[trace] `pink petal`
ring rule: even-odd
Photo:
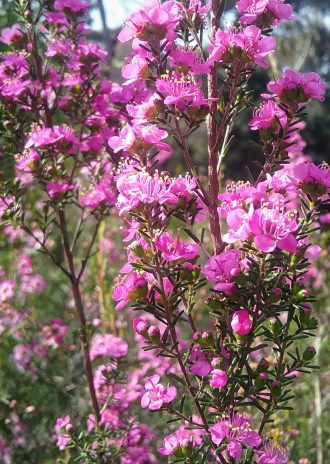
[[[265,252],[269,252],[273,251],[276,247],[276,243],[274,239],[270,236],[261,234],[262,235],[257,235],[254,239],[255,246],[261,251]]]

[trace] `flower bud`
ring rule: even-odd
[[[300,289],[295,295],[295,297],[298,302],[302,302],[306,300],[310,295],[310,294],[309,290],[305,289]]]
[[[274,304],[278,304],[281,301],[283,293],[281,289],[277,287],[277,288],[272,289],[269,295],[269,301]]]
[[[136,333],[145,337],[145,339],[148,335],[148,330],[150,327],[150,323],[139,317],[135,317],[133,321],[133,328]]]
[[[269,362],[264,358],[262,358],[259,363],[257,367],[257,372],[264,372],[268,370],[269,366]]]
[[[155,326],[151,326],[148,330],[148,334],[150,341],[155,342],[159,342],[160,340],[160,333],[159,328]]]
[[[271,384],[270,390],[274,396],[279,396],[281,393],[281,384],[278,380],[274,380]]]
[[[212,359],[211,364],[213,368],[217,368],[221,366],[222,364],[222,359],[217,357]]]
[[[223,388],[227,385],[228,381],[228,377],[225,371],[219,369],[215,369],[211,371],[211,373],[212,377],[210,381],[210,385],[214,388]]]
[[[242,336],[246,336],[250,331],[252,327],[252,321],[247,310],[239,310],[234,313],[231,322],[231,327],[235,335],[242,337]]]
[[[279,334],[282,328],[282,326],[281,322],[274,318],[273,317],[270,321],[270,328],[271,332],[275,335]]]
[[[303,354],[303,358],[305,361],[309,361],[315,357],[316,351],[314,347],[312,346],[310,346],[306,348]]]
[[[210,346],[214,345],[214,338],[212,333],[210,332],[206,332],[206,331],[202,333],[198,339],[198,342],[203,346]]]

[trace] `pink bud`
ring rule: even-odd
[[[149,322],[148,322],[143,319],[139,317],[135,317],[133,321],[133,328],[136,333],[140,335],[144,333],[142,332],[147,332],[150,326]]]
[[[252,326],[252,322],[249,315],[248,311],[244,310],[237,310],[233,315],[231,323],[231,326],[234,333],[240,336],[244,336],[248,334],[250,331]]]
[[[219,369],[215,369],[211,371],[211,373],[212,377],[210,381],[210,385],[214,388],[222,388],[226,386],[228,382],[228,378],[227,373]]]
[[[306,259],[313,260],[319,258],[321,253],[321,248],[317,245],[310,245],[306,250],[304,256]]]
[[[160,332],[158,327],[156,326],[151,326],[148,330],[148,335],[151,341],[159,341],[160,339]]]

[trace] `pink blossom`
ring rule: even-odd
[[[242,25],[247,25],[257,21],[263,25],[263,27],[269,27],[278,24],[282,20],[293,20],[292,10],[292,6],[284,3],[286,0],[240,0],[236,3],[236,7],[241,14],[240,21]]]
[[[231,327],[234,333],[240,336],[244,336],[248,334],[250,331],[252,327],[252,322],[250,318],[248,311],[244,310],[237,310],[233,315],[231,322]]]
[[[15,24],[10,27],[2,29],[0,39],[1,42],[5,44],[14,44],[18,42],[22,39],[23,35],[22,31],[20,30],[20,26],[17,24]]]
[[[55,0],[55,2],[54,7],[55,11],[62,11],[65,13],[68,11],[79,14],[83,14],[87,12],[90,6],[88,2],[85,2],[81,0]]]
[[[118,39],[121,42],[125,42],[135,38],[144,41],[153,39],[160,41],[166,38],[169,40],[175,39],[175,28],[180,19],[179,10],[176,5],[172,0],[166,1],[162,4],[157,0],[149,0],[145,3],[144,8],[130,15],[123,28],[119,34]]]
[[[193,363],[192,364],[190,368],[190,372],[200,377],[208,376],[212,369],[212,367],[210,361],[207,357],[207,354],[203,352],[200,345],[199,344],[195,344],[192,349],[191,352],[191,356],[190,354],[189,361]]]
[[[111,136],[108,141],[109,145],[114,151],[115,154],[123,150],[134,151],[147,150],[154,146],[156,146],[159,150],[170,151],[170,145],[160,141],[167,137],[168,133],[164,130],[160,129],[155,125],[137,125],[133,127],[127,124],[120,132],[118,136]]]
[[[54,199],[69,191],[73,190],[74,186],[64,182],[47,182],[46,185],[46,189],[48,194],[51,199]]]
[[[119,301],[115,308],[117,312],[122,309],[131,301],[135,301],[142,298],[146,297],[148,290],[148,283],[145,277],[134,271],[129,274],[123,277],[116,280],[114,285],[112,297],[114,301]]]
[[[179,233],[175,240],[169,233],[165,232],[160,236],[156,238],[155,243],[158,250],[161,251],[163,259],[167,261],[176,261],[182,259],[187,260],[191,260],[195,258],[198,254],[199,248],[197,244],[193,243],[188,243],[180,241]]]
[[[29,367],[30,362],[33,356],[33,352],[30,345],[21,343],[15,346],[13,350],[12,357],[13,361],[18,369],[21,370],[27,370]]]
[[[229,296],[234,290],[235,286],[234,278],[239,275],[241,268],[240,260],[242,255],[241,251],[237,250],[229,250],[217,255],[210,257],[208,261],[202,270],[207,279],[215,283],[214,289],[223,292]]]
[[[306,162],[298,164],[294,168],[294,176],[299,182],[302,189],[308,193],[314,193],[320,195],[330,192],[330,170],[329,166],[325,163],[318,166],[311,162]]]
[[[23,294],[41,294],[44,290],[46,286],[46,282],[43,277],[39,274],[35,273],[34,274],[30,273],[31,274],[26,274],[21,276],[20,285],[20,292]]]
[[[230,456],[236,460],[242,459],[243,453],[243,448],[242,444],[252,448],[259,445],[262,441],[258,433],[251,428],[251,419],[245,416],[234,413],[228,418],[222,419],[214,425],[210,427],[210,432],[212,440],[217,446],[227,443],[227,451]]]
[[[304,256],[305,258],[310,260],[314,260],[319,258],[321,254],[321,247],[317,245],[310,245],[306,250]]]
[[[14,280],[10,279],[8,280],[4,280],[0,282],[0,303],[2,303],[9,300],[13,298],[15,294],[15,287],[16,285]]]
[[[46,127],[44,128],[35,128],[30,134],[25,144],[25,148],[43,148],[51,146],[51,145],[56,147],[61,150],[68,152],[73,145],[77,144],[76,136],[73,130],[67,126],[64,125],[60,126],[54,126],[51,128]]]
[[[228,377],[226,372],[220,369],[213,369],[210,373],[212,377],[210,381],[210,385],[214,388],[219,389],[219,388],[223,388],[227,385],[228,381]]]
[[[142,396],[141,403],[142,408],[149,407],[150,410],[159,410],[165,404],[169,403],[173,401],[177,394],[176,388],[172,386],[166,387],[159,383],[160,378],[159,375],[155,375],[146,379],[145,385],[146,393]]]
[[[254,243],[259,250],[265,252],[271,252],[277,247],[290,253],[294,253],[297,248],[297,240],[294,235],[298,227],[295,213],[290,211],[286,211],[284,206],[280,204],[272,205],[265,205],[261,208],[254,211],[250,220],[249,224],[251,231],[254,235]]]
[[[72,431],[73,427],[71,423],[71,419],[69,415],[68,415],[64,417],[60,417],[56,420],[55,427],[55,433],[57,437],[57,441],[56,445],[59,449],[60,450],[64,450],[71,441],[70,432]]]
[[[92,187],[90,191],[81,197],[80,203],[83,207],[87,207],[91,209],[95,209],[103,204],[109,206],[111,206],[115,204],[117,196],[115,190],[112,179],[104,178],[99,183]]]
[[[117,181],[118,194],[117,201],[117,207],[119,210],[120,215],[132,211],[136,211],[143,208],[144,205],[153,206],[166,203],[175,204],[179,202],[181,195],[179,191],[179,197],[171,192],[171,186],[170,179],[163,179],[157,172],[152,176],[148,173],[143,171],[138,173],[121,175]]]
[[[190,76],[178,73],[173,73],[163,76],[156,80],[156,87],[159,93],[166,96],[164,100],[165,105],[176,105],[178,109],[182,111],[188,107],[197,107],[209,104],[207,103],[201,90],[202,81],[194,82]]]
[[[200,429],[187,429],[182,425],[176,432],[172,434],[165,437],[163,441],[163,447],[158,448],[158,452],[162,455],[168,456],[171,455],[176,455],[176,452],[191,448],[195,448],[199,446],[202,442],[202,436],[204,431]]]
[[[26,173],[31,173],[36,170],[37,167],[41,158],[39,154],[39,153],[34,150],[30,150],[25,154],[20,156],[17,161],[16,166],[17,171],[22,171]]]
[[[259,456],[257,459],[257,464],[287,464],[289,461],[289,454],[288,450],[278,447],[274,445],[270,442],[265,442],[262,450],[255,451]]]
[[[235,210],[240,209],[244,206],[248,206],[251,204],[260,203],[260,201],[266,197],[266,185],[264,182],[260,182],[256,187],[252,186],[249,181],[240,181],[236,182],[232,182],[226,186],[226,190],[224,193],[220,193],[218,198],[222,201],[219,209],[219,213],[222,217],[226,217],[230,212]]]
[[[50,346],[58,346],[62,344],[63,340],[69,329],[67,325],[63,324],[62,320],[58,318],[54,318],[50,323],[43,326],[42,331],[42,336],[46,344]]]
[[[254,115],[249,124],[252,130],[269,129],[273,127],[276,128],[279,126],[284,128],[287,124],[287,115],[274,101],[270,100],[261,105],[258,109],[254,111]]]
[[[179,73],[187,74],[189,72],[194,73],[192,74],[198,73],[207,72],[208,67],[201,63],[199,56],[194,51],[190,49],[186,49],[178,46],[172,49],[170,53],[169,57],[172,67],[177,69]]]
[[[32,273],[32,262],[30,256],[26,255],[22,254],[24,255],[19,256],[17,263],[17,265],[18,273],[22,275]]]
[[[302,73],[288,69],[284,73],[278,80],[269,82],[268,86],[268,90],[275,96],[286,102],[304,102],[309,99],[324,101],[324,95],[326,87],[326,84],[322,82],[320,77],[316,72]]]
[[[264,68],[268,67],[266,57],[275,50],[276,42],[274,37],[267,37],[263,36],[261,30],[255,26],[251,25],[238,32],[234,30],[226,31],[218,30],[216,34],[214,42],[211,45],[210,52],[210,56],[206,63],[212,64],[215,61],[221,61],[231,63],[235,57],[244,58],[255,63]]]
[[[117,358],[126,357],[128,350],[128,346],[127,342],[118,337],[116,337],[111,334],[98,334],[93,337],[91,343],[90,352],[92,360],[102,356],[108,356],[112,358]]]
[[[142,335],[148,332],[148,330],[150,327],[150,323],[147,321],[139,317],[135,317],[133,321],[133,326],[134,330],[137,334]]]

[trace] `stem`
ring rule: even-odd
[[[59,224],[63,242],[64,250],[70,273],[69,278],[75,304],[76,311],[78,315],[80,323],[80,333],[81,343],[83,348],[85,361],[85,371],[88,383],[89,390],[96,421],[100,423],[100,412],[95,390],[94,384],[92,362],[91,362],[89,341],[86,317],[84,310],[80,286],[81,274],[77,278],[68,235],[65,213],[63,209],[58,209]]]
[[[209,202],[208,206],[210,217],[210,227],[213,240],[215,253],[218,254],[224,249],[224,245],[222,241],[218,209],[219,184],[217,167],[218,163],[218,154],[216,145],[217,137],[217,114],[218,90],[217,67],[215,63],[211,69],[208,78],[208,98],[211,99],[210,102],[209,114],[207,118],[208,144],[208,169],[209,191]],[[219,13],[222,1],[218,0],[212,0],[211,11],[211,20],[212,28],[211,41],[214,37],[216,32],[219,27],[220,18],[219,17]]]

